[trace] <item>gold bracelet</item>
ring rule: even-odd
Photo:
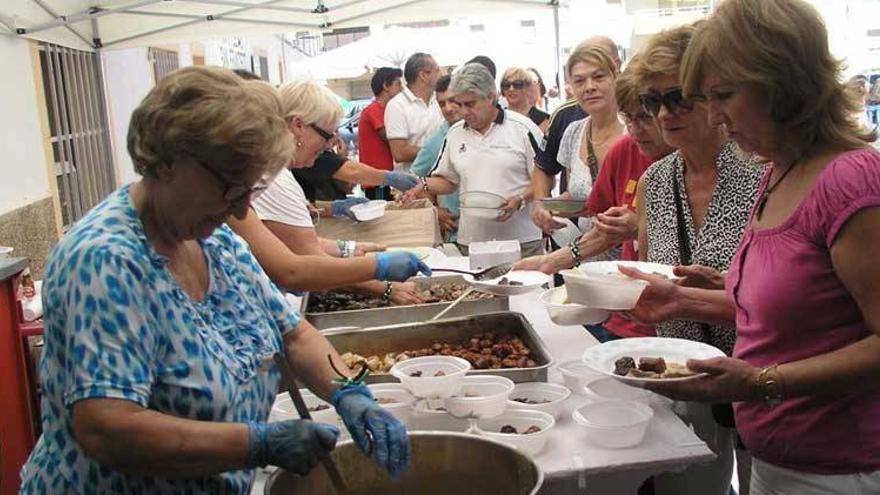
[[[784,383],[781,376],[777,370],[778,364],[773,365],[761,368],[755,383],[758,394],[761,399],[771,407],[779,405],[784,400]]]

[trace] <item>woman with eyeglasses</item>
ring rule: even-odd
[[[651,166],[642,177],[638,186],[639,256],[641,260],[677,266],[702,265],[724,272],[730,264],[755,202],[763,168],[747,160],[721,127],[709,124],[706,106],[684,98],[679,75],[682,58],[696,28],[693,24],[659,33],[648,40],[635,73],[642,89],[640,99],[645,110],[655,117],[666,143],[678,150]],[[729,405],[713,407],[698,403],[688,402],[681,405],[681,416],[719,457],[714,463],[691,467],[679,474],[664,474],[654,479],[659,494],[682,494],[692,493],[725,495],[729,489],[733,459],[732,453],[735,438]],[[715,346],[731,356],[735,341],[735,328],[731,325],[718,325],[683,319],[676,319],[656,323],[657,335],[699,341]],[[680,270],[679,275],[690,274]]]
[[[388,302],[409,303],[421,301],[414,283],[401,283],[420,272],[431,273],[411,252],[380,252],[358,257],[345,256],[341,259],[325,255],[335,247],[341,255],[354,255],[354,245],[319,239],[314,230],[307,202],[300,186],[289,170],[284,170],[272,180],[264,198],[262,194],[242,216],[228,219],[230,227],[245,239],[263,268],[277,285],[292,292],[350,287],[384,297]],[[284,114],[296,146],[287,168],[311,167],[319,155],[332,146],[335,128],[342,117],[342,109],[330,91],[311,80],[287,84],[280,90]],[[321,205],[332,211],[333,216],[347,216],[351,206],[367,200],[363,198],[348,198]],[[302,255],[317,255],[321,261],[315,265],[315,257]],[[382,284],[373,280],[387,281]]]
[[[70,228],[50,255],[43,285],[45,344],[41,365],[43,433],[21,473],[23,494],[149,493],[248,494],[255,467],[270,464],[305,474],[334,448],[339,432],[336,426],[301,420],[266,423],[281,380],[272,355],[284,354],[303,384],[334,405],[361,446],[371,433],[373,457],[394,475],[406,468],[409,450],[405,427],[376,404],[365,387],[349,379],[339,386],[328,358],[346,375],[352,375],[328,341],[287,303],[243,242],[224,223],[229,216],[243,216],[255,191],[288,163],[294,148],[277,93],[266,83],[244,81],[228,69],[191,66],[164,77],[132,113],[127,146],[141,179],[112,193]]]
[[[579,265],[581,261],[587,260],[622,244],[621,260],[638,260],[638,254],[634,241],[638,233],[636,190],[639,179],[652,163],[666,156],[674,150],[664,142],[660,130],[652,116],[642,108],[639,98],[639,87],[634,75],[640,57],[636,54],[615,82],[615,98],[621,108],[620,117],[625,124],[627,132],[609,151],[587,202],[587,209],[592,212],[601,212],[594,217],[591,229],[576,241],[549,254],[527,258],[515,263],[515,268],[553,273]],[[639,337],[656,335],[653,327],[632,321],[615,314],[602,325],[587,326],[600,343],[623,337]]]
[[[684,91],[705,98],[710,124],[723,127],[744,150],[766,157],[771,164],[763,179],[756,204],[721,291],[682,287],[642,274],[632,274],[651,281],[633,314],[644,319],[685,317],[736,323],[737,339],[734,357],[688,362],[688,367],[709,376],[687,384],[657,384],[656,391],[678,398],[706,402],[734,401],[737,430],[753,457],[751,495],[788,494],[830,494],[863,495],[880,493],[880,269],[871,251],[880,243],[880,154],[870,146],[877,136],[861,127],[852,112],[859,105],[840,80],[842,64],[831,55],[826,27],[815,8],[802,0],[727,0],[698,30],[684,57]]]
[[[506,101],[508,109],[526,116],[545,133],[549,122],[549,114],[535,107],[535,88],[538,82],[534,74],[527,69],[518,67],[511,67],[504,72],[500,86],[502,95]]]

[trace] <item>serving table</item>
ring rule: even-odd
[[[572,394],[565,405],[563,415],[549,435],[547,446],[535,459],[546,475],[540,495],[558,495],[582,493],[618,495],[635,494],[639,486],[649,477],[660,473],[680,470],[692,464],[708,462],[715,458],[714,453],[672,412],[671,407],[659,404],[653,405],[655,414],[644,441],[634,448],[610,449],[596,446],[588,438],[585,431],[571,420],[571,412],[587,403],[589,399],[579,394]],[[510,310],[524,315],[544,342],[556,363],[580,358],[586,348],[598,343],[582,326],[561,326],[553,324],[539,300],[540,291],[510,297]],[[262,495],[268,471],[259,469],[251,494]],[[443,267],[468,269],[467,257],[444,259]],[[554,367],[548,374],[548,382],[562,383],[562,375]]]

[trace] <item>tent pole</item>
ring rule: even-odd
[[[307,8],[283,6],[267,6],[253,7],[253,4],[241,1],[227,0],[177,0],[175,1],[183,2],[205,4],[237,7],[254,8],[258,10],[268,10],[289,12],[302,13],[312,13],[312,9]]]
[[[365,17],[371,16],[410,5],[424,2],[429,0],[410,0],[405,2],[371,11],[335,21],[330,23],[332,25],[337,24],[341,24]]]
[[[298,28],[315,28],[318,26],[308,24],[284,22],[285,21],[274,21],[257,19],[224,17],[213,16],[213,21],[232,22],[267,25],[274,25]],[[205,15],[195,14],[185,14],[168,12],[138,11],[124,11],[125,14],[158,17],[175,18],[201,20],[208,21]]]
[[[93,43],[88,40],[80,33],[74,29],[69,24],[65,24],[64,27],[71,32],[89,46],[94,47]],[[48,6],[41,0],[32,0],[47,13],[54,18],[58,18],[58,15]],[[12,31],[15,32],[15,30]]]
[[[160,33],[204,22],[218,20],[226,16],[246,11],[280,2],[285,0],[270,0],[247,7],[243,7],[231,10],[215,15],[203,16],[198,19],[191,20],[145,32],[117,39],[103,44],[105,47]]]
[[[558,0],[551,0],[551,4],[553,8],[554,34],[555,34],[555,54],[554,58],[556,66],[556,76],[555,76],[557,87],[561,94],[563,101],[565,96],[564,91],[564,84],[561,78],[562,74],[561,73],[562,68],[561,55],[560,30],[559,13],[559,4]]]
[[[94,18],[115,13],[119,11],[132,9],[161,2],[165,0],[144,0],[128,5],[112,8],[107,8],[93,7],[86,11],[66,16],[61,16],[54,14],[39,0],[32,0],[53,16],[54,20],[32,27],[19,29],[17,34],[28,34],[54,28],[60,26],[64,26]]]

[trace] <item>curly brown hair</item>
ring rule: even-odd
[[[224,176],[240,182],[253,181],[261,177],[275,174],[289,163],[296,150],[284,117],[278,93],[269,85],[261,81],[245,81],[230,70],[213,67],[188,67],[166,76],[151,90],[132,114],[127,139],[128,150],[137,172],[142,176],[156,178],[158,166],[172,167],[182,160],[194,159]]]

